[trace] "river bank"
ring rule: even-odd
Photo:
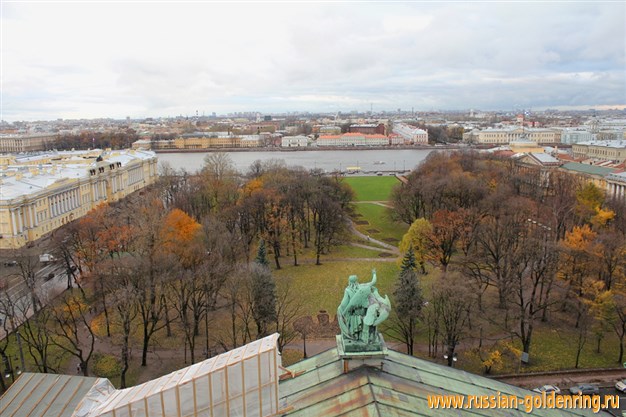
[[[215,148],[189,149],[162,149],[154,150],[156,154],[167,153],[201,153],[224,152],[290,152],[332,151],[357,151],[374,150],[378,151],[411,150],[433,150],[456,149],[469,149],[469,146],[456,144],[454,145],[398,145],[381,147],[380,146],[337,147],[292,147],[288,148],[278,147],[248,147],[244,148],[238,147],[229,148],[225,147]],[[478,146],[472,148],[480,149]]]

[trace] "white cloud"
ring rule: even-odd
[[[534,106],[619,105],[626,103],[625,50],[624,3],[298,3],[75,3],[51,2],[47,3],[2,3],[2,118],[9,120],[36,118],[79,117],[134,117],[251,110],[267,111],[368,109],[371,103],[381,108],[506,108],[525,102]]]

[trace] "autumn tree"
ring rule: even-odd
[[[302,311],[302,304],[298,298],[298,294],[295,294],[289,278],[285,278],[277,282],[276,311],[276,322],[275,331],[280,334],[277,345],[281,353],[285,346],[295,339],[299,331],[294,326],[295,321]]]
[[[563,239],[567,230],[569,230],[573,227],[576,215],[576,206],[577,204],[576,191],[578,187],[578,178],[568,173],[555,171],[549,173],[548,182],[548,192],[544,199],[544,205],[550,214],[550,220],[547,222],[554,231],[555,240]]]
[[[598,256],[598,268],[599,278],[604,284],[607,290],[611,289],[615,281],[623,278],[626,274],[626,236],[614,231],[602,230],[595,239],[596,245],[595,251]]]
[[[204,164],[199,175],[202,181],[201,195],[203,198],[203,206],[207,207],[214,213],[219,210],[223,210],[235,204],[238,197],[239,183],[238,174],[234,166],[232,159],[225,153],[218,152],[209,154],[205,157]]]
[[[34,249],[25,246],[15,251],[13,256],[17,263],[17,272],[12,275],[15,276],[23,283],[28,292],[30,300],[28,304],[34,313],[38,312],[43,306],[41,299],[39,287],[37,284],[37,278],[36,274],[39,268],[39,259]]]
[[[526,219],[512,213],[495,213],[484,217],[479,225],[475,238],[475,244],[469,253],[464,264],[467,274],[479,282],[479,287],[483,284],[497,288],[500,308],[506,308],[508,295],[518,261],[518,251],[522,243],[521,238],[522,232],[526,226]]]
[[[52,314],[50,308],[43,308],[30,316],[30,304],[22,299],[12,299],[7,293],[0,303],[0,312],[4,314],[8,319],[4,321],[5,326],[10,323],[10,332],[18,332],[16,325],[21,323],[19,331],[21,340],[24,344],[38,372],[45,373],[57,371],[59,365],[55,361],[56,358],[51,354],[52,336],[48,329],[52,322]]]
[[[626,292],[624,283],[620,283],[621,285],[617,288],[603,292],[598,296],[597,305],[597,318],[606,322],[611,326],[619,341],[619,352],[617,362],[622,363],[624,359],[624,343],[626,336]]]
[[[121,365],[120,388],[126,388],[127,384],[126,377],[129,368],[130,354],[130,338],[135,326],[135,319],[138,314],[138,308],[140,299],[137,287],[133,282],[136,278],[135,274],[138,269],[135,260],[130,257],[127,257],[121,260],[112,260],[109,268],[110,274],[109,278],[114,282],[116,290],[113,292],[116,316],[116,321],[121,331],[121,344],[120,349]]]
[[[114,234],[107,231],[116,221],[111,207],[107,204],[100,204],[78,220],[78,233],[72,235],[72,240],[71,244],[77,259],[81,273],[82,279],[92,283],[94,296],[99,300],[99,306],[104,313],[107,337],[111,335],[109,313],[109,306],[107,300],[107,295],[109,291],[105,277],[106,274],[100,273],[99,266],[105,260],[114,256],[117,251],[116,244],[109,239],[115,239]]]
[[[202,291],[203,287],[201,283],[201,268],[206,252],[202,243],[201,225],[179,209],[174,209],[166,216],[161,233],[161,248],[165,255],[170,255],[175,259],[177,267],[176,272],[178,279],[170,282],[172,304],[178,314],[185,336],[186,344],[190,346],[191,362],[195,363],[195,339],[199,334],[200,322],[206,307],[206,299]]]
[[[252,340],[252,333],[251,328],[254,322],[252,311],[251,288],[251,278],[244,265],[239,265],[236,271],[229,275],[222,289],[221,293],[225,300],[227,310],[229,319],[229,330],[221,333],[218,337],[218,343],[226,350],[240,346]]]
[[[432,230],[428,237],[428,257],[441,266],[442,270],[446,270],[451,261],[452,256],[455,252],[457,242],[461,236],[464,227],[463,222],[465,210],[461,209],[457,211],[439,210],[434,213],[431,222]]]
[[[425,265],[429,250],[429,237],[432,232],[432,226],[430,222],[422,217],[413,222],[401,240],[399,247],[400,253],[407,253],[408,249],[412,251],[416,262],[419,266],[422,274],[426,274]],[[404,264],[404,259],[402,261]]]
[[[393,215],[395,219],[410,225],[417,219],[426,217],[429,213],[426,207],[427,201],[423,191],[426,180],[416,173],[411,173],[408,177],[408,182],[398,184],[392,189],[391,198],[394,208]]]
[[[320,259],[321,255],[340,242],[342,236],[346,229],[346,223],[347,219],[346,214],[349,209],[349,203],[352,198],[352,193],[346,185],[330,178],[319,176],[317,180],[316,188],[309,203],[311,222],[314,230],[313,234],[316,257],[316,265],[320,265]]]
[[[53,336],[50,340],[53,345],[77,359],[81,370],[84,376],[89,376],[88,364],[94,352],[96,338],[90,318],[89,311],[89,307],[85,299],[76,295],[66,293],[61,299],[58,305],[51,310],[53,320],[51,320],[49,329]]]
[[[595,241],[597,234],[587,225],[582,226],[575,226],[571,232],[567,232],[565,238],[561,243],[560,263],[558,277],[567,284],[566,302],[574,307],[576,314],[576,322],[575,327],[578,327],[584,308],[584,299],[587,291],[594,280],[593,275],[597,267]]]
[[[143,205],[135,204],[131,213],[137,234],[132,252],[137,270],[130,283],[133,287],[137,296],[136,301],[141,324],[142,342],[142,353],[141,366],[147,366],[147,358],[150,341],[157,332],[165,327],[169,327],[171,320],[168,316],[168,306],[165,288],[166,282],[170,279],[173,261],[169,255],[165,253],[162,243],[164,238],[162,230],[167,212],[161,200],[152,193],[147,193]]]
[[[200,271],[200,283],[205,301],[205,313],[204,317],[205,331],[205,350],[207,354],[210,350],[209,341],[209,328],[210,314],[218,308],[219,295],[227,281],[228,277],[235,271],[236,265],[243,257],[243,248],[236,244],[237,237],[231,233],[223,223],[210,215],[202,221],[201,240],[206,252]],[[228,245],[224,245],[224,241],[232,243]]]
[[[63,228],[58,229],[57,233],[52,238],[54,245],[57,249],[55,255],[60,259],[64,266],[67,279],[67,289],[70,290],[75,286],[85,295],[80,281],[81,267],[80,261],[77,255],[75,244],[78,241],[77,236],[79,232],[77,222],[71,222]]]
[[[513,328],[512,333],[520,340],[523,352],[529,353],[536,320],[541,317],[543,310],[547,308],[551,302],[548,291],[554,278],[558,264],[558,255],[551,236],[551,232],[539,227],[529,226],[524,235],[523,241],[518,249],[515,263],[512,268],[512,274],[510,294],[510,303],[515,307],[513,316],[517,321],[517,329]]]
[[[447,362],[448,366],[452,366],[456,348],[465,334],[469,316],[468,313],[471,303],[471,299],[464,294],[458,289],[461,282],[456,275],[450,274],[444,274],[432,291],[432,303],[434,307],[434,311],[440,324],[443,340],[446,346]]]

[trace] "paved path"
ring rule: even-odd
[[[369,242],[377,245],[388,250],[388,252],[392,253],[396,255],[401,255],[397,247],[375,239],[367,235],[362,233],[356,229],[352,220],[349,220],[349,227],[352,233],[360,238]],[[372,247],[368,247],[371,249],[380,250],[380,248]]]

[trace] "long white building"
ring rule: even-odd
[[[428,144],[428,132],[425,130],[413,127],[404,123],[394,123],[393,128],[393,132],[399,135],[404,139],[405,143],[416,144]]]
[[[71,152],[52,152],[38,155],[26,156],[4,155],[0,157],[0,249],[18,248],[38,239],[65,224],[84,215],[99,204],[116,201],[155,182],[158,174],[156,153],[132,150],[120,151],[91,150]]]
[[[368,147],[385,146],[389,146],[389,138],[384,135],[376,134],[348,133],[340,135],[333,135],[321,136],[317,139],[316,144],[321,147],[327,146],[338,147],[357,147],[364,146]]]
[[[474,130],[463,135],[464,141],[472,143],[481,144],[503,145],[515,141],[526,140],[541,144],[549,144],[560,143],[561,139],[561,132],[555,129],[541,128],[526,128],[516,127],[514,128],[506,128],[498,129],[490,128],[482,130]]]

